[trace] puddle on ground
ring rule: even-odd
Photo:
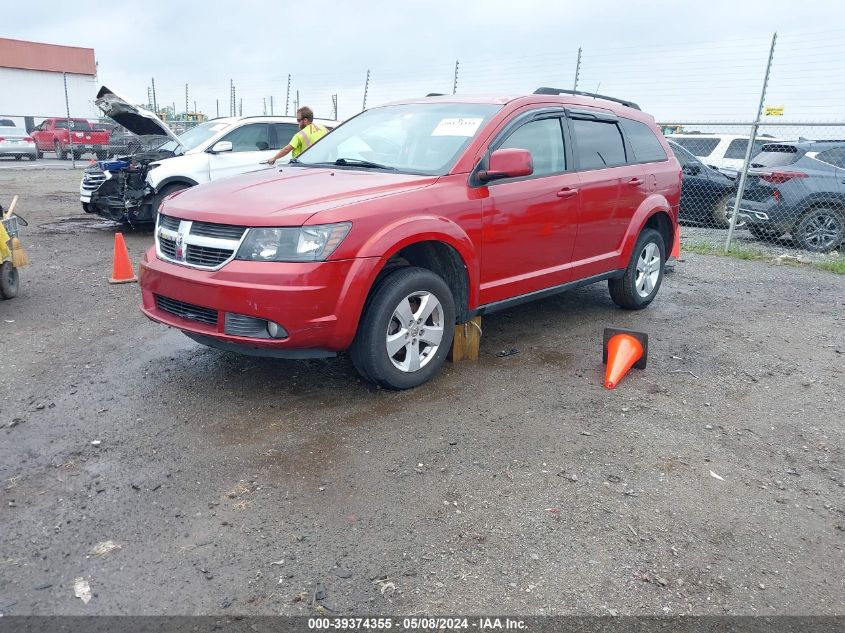
[[[74,234],[87,233],[99,231],[112,232],[117,229],[126,228],[125,225],[96,216],[72,216],[58,219],[54,221],[41,224],[37,227],[38,232],[44,234]]]

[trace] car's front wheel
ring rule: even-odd
[[[406,267],[387,274],[377,285],[365,308],[350,353],[354,365],[362,376],[386,388],[398,390],[413,388],[426,382],[435,375],[443,363],[451,345],[454,332],[455,314],[454,300],[450,289],[441,277],[426,269],[415,267]]]
[[[654,229],[646,228],[641,233],[636,243],[630,260],[621,278],[608,280],[609,289],[612,300],[618,305],[623,308],[635,310],[645,308],[655,297],[662,282],[666,257],[664,241],[660,233]]]
[[[826,253],[835,249],[845,241],[845,216],[841,210],[830,208],[813,208],[804,214],[798,223],[793,233],[793,237],[803,249],[814,252]]]

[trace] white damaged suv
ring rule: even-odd
[[[104,114],[146,141],[142,150],[132,155],[99,162],[85,171],[80,187],[80,199],[84,211],[117,221],[133,224],[154,222],[160,201],[172,192],[221,178],[271,168],[264,163],[287,144],[299,128],[295,117],[269,116],[223,117],[199,124],[178,136],[156,115],[103,86],[98,93],[95,103]],[[317,119],[316,122],[330,129],[337,126],[338,122]]]

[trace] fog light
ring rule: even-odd
[[[276,323],[268,320],[267,328],[268,334],[273,338],[285,338],[289,335],[283,327]]]

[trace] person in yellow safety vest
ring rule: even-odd
[[[277,160],[292,152],[292,157],[295,159],[318,140],[328,133],[327,129],[313,122],[314,115],[312,109],[306,106],[298,108],[296,115],[296,119],[300,129],[292,138],[288,144],[284,147],[275,155],[266,162],[272,166]]]

